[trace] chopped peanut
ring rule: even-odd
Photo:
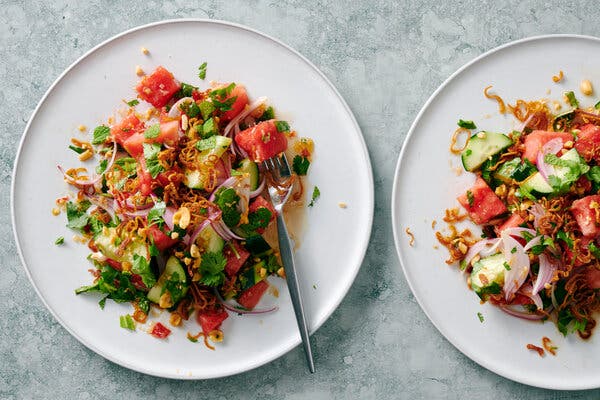
[[[196,244],[192,244],[190,248],[190,255],[194,258],[199,258],[200,256],[200,252],[198,247]]]
[[[137,76],[141,76],[145,75],[145,74],[142,68],[138,65],[137,65],[135,69],[135,72]]]
[[[277,275],[283,278],[285,278],[285,271],[283,267],[280,267],[277,271]]]
[[[592,82],[586,79],[587,80],[583,80],[580,84],[580,90],[583,94],[587,96],[591,96],[593,92]]]
[[[159,306],[162,308],[169,308],[173,306],[173,303],[169,292],[166,292],[162,294],[159,300]]]
[[[79,124],[78,129],[81,132],[85,132],[87,129],[88,128],[84,125],[80,125]]]
[[[339,202],[338,205],[340,208],[345,209],[347,208],[347,204],[344,202]]]
[[[173,224],[178,226],[183,229],[187,228],[191,220],[191,215],[189,209],[184,206],[178,209],[178,211],[174,213],[173,218]]]
[[[122,270],[125,272],[131,271],[132,265],[131,263],[127,261],[123,261],[121,264]]]
[[[170,324],[173,326],[180,326],[182,321],[182,318],[180,314],[176,312],[173,312],[170,317]]]
[[[142,49],[140,49],[142,53],[142,54],[147,55],[149,54],[149,50],[147,48],[143,47],[140,48]]]
[[[58,208],[54,208],[52,209],[52,213],[54,216],[58,216],[60,213],[60,209]]]

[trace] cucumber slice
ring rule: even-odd
[[[218,135],[210,137],[210,140],[214,140],[214,147],[201,151],[198,157],[198,169],[191,170],[189,169],[184,169],[184,184],[190,188],[195,189],[204,189],[206,182],[208,179],[208,175],[201,166],[202,166],[204,162],[208,160],[210,156],[214,155],[218,157],[221,157],[232,143],[231,138]]]
[[[254,256],[259,256],[264,254],[271,249],[270,245],[267,243],[261,235],[255,235],[245,239],[244,245],[249,252]]]
[[[504,282],[504,274],[506,270],[504,265],[505,261],[503,254],[499,253],[494,255],[484,258],[474,263],[470,278],[471,286],[472,290],[476,292],[481,299],[485,300],[486,295],[500,293]]]
[[[202,252],[208,252],[221,253],[224,247],[225,243],[224,239],[222,239],[210,225],[201,231],[196,240],[197,245],[200,247]]]
[[[522,182],[520,186],[521,192],[529,193],[535,197],[539,197],[550,194],[553,194],[555,191],[542,176],[538,171]],[[568,174],[572,170],[567,167],[561,167],[555,166],[555,176],[560,180],[563,185],[569,185],[575,182],[579,177],[579,175]],[[571,149],[560,157],[561,160],[583,163],[585,162],[579,155],[575,149]]]
[[[147,295],[147,298],[151,301],[158,304],[163,293],[163,290],[167,282],[175,279],[174,274],[178,275],[177,276],[175,281],[181,289],[179,294],[170,293],[173,304],[174,305],[184,297],[188,289],[186,273],[180,261],[172,255],[167,261],[165,269],[154,286],[150,290]]]
[[[503,134],[483,131],[474,135],[470,138],[468,143],[461,155],[462,162],[466,171],[473,171],[477,169],[488,159],[494,155],[511,146],[513,142],[509,137]]]
[[[523,161],[519,158],[515,158],[511,160],[506,162],[500,166],[494,174],[495,178],[505,183],[509,184],[515,181],[520,182],[524,180],[530,176],[537,171],[534,165],[527,160]]]
[[[259,182],[259,172],[257,164],[248,158],[241,160],[240,167],[236,170],[242,173],[245,173],[249,174],[250,180],[250,190],[254,191],[258,188]]]
[[[119,246],[115,244],[115,240],[118,236],[115,227],[110,227],[97,234],[94,240],[96,245],[103,255],[116,261],[122,262],[126,261],[133,265],[134,261],[133,256],[137,254],[147,259],[151,258],[146,244],[144,240],[140,238],[136,238],[129,243],[122,252],[118,251]]]

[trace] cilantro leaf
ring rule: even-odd
[[[231,93],[237,84],[232,83],[225,87],[218,89],[213,90],[209,93],[209,97],[211,98],[213,106],[221,111],[227,111],[231,110],[233,103],[237,100],[237,96],[232,97],[228,98]]]
[[[263,229],[267,227],[270,222],[273,215],[269,209],[265,207],[259,207],[257,210],[249,214],[248,217],[249,222],[240,226],[240,228],[248,236],[255,232],[259,229]]]
[[[131,107],[133,107],[139,104],[139,101],[137,99],[133,99],[133,100],[127,102],[126,104]]]
[[[203,138],[207,138],[215,135],[218,134],[218,125],[212,117],[207,120],[206,120],[202,126],[202,130],[201,134]]]
[[[102,125],[95,128],[93,133],[93,137],[92,144],[96,145],[100,144],[105,143],[108,138],[110,134],[110,128],[106,126]]]
[[[65,240],[63,236],[58,237],[55,241],[55,245],[59,246],[63,244]]]
[[[155,224],[161,229],[165,221],[164,222],[163,216],[166,209],[166,205],[165,202],[157,201],[149,212],[147,217],[149,226]]]
[[[224,282],[225,276],[223,271],[227,263],[226,258],[221,253],[215,252],[207,252],[202,255],[202,260],[200,266],[200,271],[201,277],[200,282],[207,286],[219,286]]]
[[[158,137],[160,133],[160,124],[157,123],[147,128],[144,133],[144,137],[148,139],[152,139]]]
[[[320,191],[318,187],[316,186],[315,186],[312,193],[312,197],[310,202],[308,205],[308,207],[313,207],[316,201],[320,196]]]
[[[146,258],[137,254],[133,254],[133,265],[131,271],[136,274],[140,275],[144,284],[148,288],[153,287],[156,283],[156,279],[150,267],[150,264]]]
[[[557,233],[557,239],[558,239],[562,240],[572,251],[574,244],[573,239],[570,238],[567,233],[562,230],[559,230]]]
[[[590,242],[588,246],[588,248],[591,254],[598,260],[600,260],[600,248],[599,248],[592,242]]]
[[[152,178],[156,178],[160,172],[162,172],[165,170],[158,160],[158,155],[161,149],[161,144],[153,144],[143,143],[143,148],[144,156],[146,163],[146,167]]]
[[[215,106],[209,101],[202,101],[199,106],[199,109],[203,119],[206,120],[210,118],[214,112],[215,110]]]
[[[272,119],[276,118],[275,117],[275,113],[273,107],[269,106],[270,107],[266,108],[262,115],[258,118],[258,121],[264,121]]]
[[[70,201],[66,204],[67,220],[68,222],[66,226],[72,229],[81,230],[88,224],[89,220],[89,216],[84,208],[81,203],[77,204]]]
[[[215,200],[215,204],[221,209],[222,213],[222,218],[226,225],[230,227],[234,227],[238,225],[240,221],[241,217],[240,212],[237,210],[237,206],[240,200],[240,198],[236,192],[233,188],[222,188],[216,193]]]
[[[100,301],[99,305],[102,309],[106,298],[111,299],[116,302],[127,302],[136,301],[140,302],[147,301],[146,294],[135,287],[131,281],[131,275],[127,273],[118,271],[107,265],[100,266],[100,275],[97,280],[93,285],[83,286],[75,290],[76,295],[88,292],[99,292],[108,295]]]
[[[181,93],[182,97],[191,97],[194,90],[198,88],[190,84],[189,84],[182,82],[181,85]]]
[[[202,80],[204,80],[206,76],[207,62],[204,62],[200,65],[199,70],[198,77]]]
[[[296,155],[293,160],[293,170],[297,175],[302,176],[307,174],[308,169],[310,165],[310,161],[305,157],[298,155]]]
[[[276,128],[278,132],[289,132],[290,130],[289,124],[285,121],[276,121],[275,124]]]
[[[457,124],[459,127],[467,129],[477,129],[477,128],[475,124],[472,120],[467,120],[459,119],[458,123]]]

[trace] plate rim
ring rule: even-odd
[[[374,182],[372,165],[363,132],[353,112],[343,97],[326,75],[300,52],[280,40],[258,30],[238,23],[218,19],[198,18],[175,18],[156,21],[134,27],[115,34],[91,48],[73,62],[53,81],[39,101],[30,116],[19,141],[11,174],[10,197],[10,209],[12,230],[16,248],[22,266],[39,299],[57,322],[72,336],[90,350],[115,364],[147,375],[180,380],[199,380],[221,378],[235,375],[250,371],[283,356],[301,343],[300,337],[283,345],[280,352],[276,352],[259,362],[251,362],[244,367],[232,369],[224,373],[218,373],[200,376],[179,375],[165,371],[156,371],[132,364],[126,360],[119,360],[108,353],[98,349],[90,342],[74,332],[55,312],[48,304],[37,286],[27,265],[21,248],[15,220],[15,193],[16,187],[15,180],[24,144],[29,132],[31,124],[53,90],[70,72],[74,68],[98,50],[123,37],[135,32],[163,25],[186,23],[211,24],[234,28],[257,35],[282,47],[300,59],[322,79],[327,84],[343,107],[355,129],[359,133],[358,138],[362,151],[362,156],[366,162],[368,185],[368,194],[367,198],[368,208],[367,223],[368,229],[362,234],[360,256],[351,272],[352,277],[342,290],[344,294],[334,301],[333,306],[324,316],[309,332],[312,336],[331,316],[337,309],[354,283],[364,260],[370,241],[374,215]]]
[[[391,201],[391,214],[394,245],[399,262],[405,279],[418,304],[429,320],[443,337],[459,351],[477,364],[498,375],[516,382],[539,388],[559,390],[577,390],[594,389],[600,387],[600,377],[596,383],[575,385],[559,382],[554,384],[534,381],[515,375],[498,367],[471,351],[467,347],[459,346],[446,329],[442,329],[439,323],[434,320],[424,306],[421,295],[416,292],[407,272],[408,268],[404,260],[400,246],[399,218],[397,214],[395,205],[397,201],[398,192],[401,188],[399,182],[400,168],[409,142],[413,135],[425,112],[441,92],[462,73],[473,65],[498,52],[508,48],[521,45],[525,43],[555,39],[573,39],[594,41],[600,43],[600,37],[576,34],[546,34],[527,37],[512,41],[493,48],[477,56],[460,67],[441,83],[439,87],[433,92],[421,108],[410,127],[405,138],[400,151],[394,172]]]

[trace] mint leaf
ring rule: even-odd
[[[207,62],[204,62],[200,65],[199,70],[198,77],[202,80],[204,80],[206,76]]]
[[[164,222],[163,216],[166,209],[166,205],[165,202],[157,201],[149,212],[147,218],[149,226],[155,224],[161,229]]]
[[[80,204],[74,203],[70,201],[66,204],[67,220],[68,222],[66,226],[72,229],[81,230],[88,224],[89,220],[89,216]]]
[[[477,128],[475,124],[472,120],[467,120],[459,119],[458,123],[457,124],[459,127],[467,129],[477,129]]]
[[[211,150],[215,148],[216,148],[216,139],[215,135],[205,139],[199,140],[196,144],[196,148],[200,151]]]
[[[298,155],[296,155],[293,160],[293,170],[297,175],[302,176],[307,174],[308,169],[310,165],[310,161],[305,157]]]
[[[276,121],[275,124],[276,128],[278,132],[289,132],[290,130],[289,124],[285,121]]]
[[[133,265],[130,271],[141,276],[144,285],[148,288],[153,287],[156,283],[156,279],[150,267],[150,264],[146,258],[137,254],[133,254]]]
[[[313,207],[316,201],[320,196],[320,191],[318,187],[316,185],[313,190],[311,201],[308,205],[308,207]]]
[[[110,135],[110,128],[106,126],[102,125],[95,128],[93,133],[93,137],[92,144],[96,145],[105,143],[106,141]]]
[[[128,106],[133,107],[139,104],[139,101],[136,99],[134,99],[126,103]]]
[[[161,144],[153,144],[143,143],[143,148],[144,156],[146,163],[146,168],[152,177],[152,178],[156,178],[160,172],[163,172],[164,170],[158,159],[158,155],[161,149]]]

